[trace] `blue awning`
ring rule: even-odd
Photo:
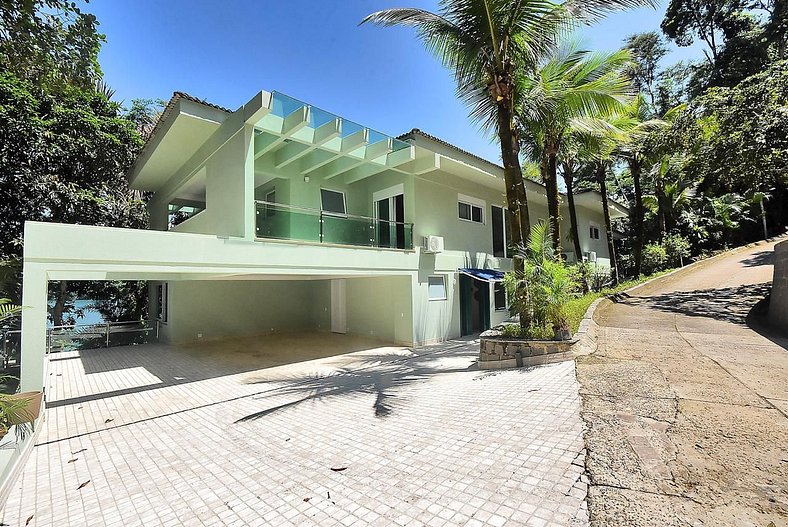
[[[499,282],[503,281],[504,273],[500,271],[489,269],[467,268],[458,268],[459,273],[464,274],[481,281],[490,282]]]

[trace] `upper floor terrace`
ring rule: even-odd
[[[261,92],[234,112],[176,92],[129,175],[131,187],[155,193],[150,203],[152,228],[242,238],[408,250],[421,243],[422,237],[432,235],[446,236],[446,250],[496,253],[495,243],[505,238],[504,187],[501,167],[416,130],[396,138],[278,92]],[[535,182],[527,181],[532,217],[546,217],[545,189]]]

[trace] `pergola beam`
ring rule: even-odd
[[[396,151],[388,153],[384,163],[370,163],[353,169],[346,172],[344,183],[351,184],[384,171],[393,169],[403,164],[413,160],[415,155],[414,147],[413,146]]]
[[[278,169],[282,168],[315,150],[329,141],[339,136],[341,132],[341,119],[337,118],[322,125],[314,130],[310,144],[291,143],[275,152],[274,166]]]
[[[345,173],[350,170],[375,160],[390,153],[393,149],[393,141],[390,137],[365,147],[363,156],[357,159],[355,156],[349,157],[353,161],[347,162],[342,162],[345,160],[337,160],[331,167],[327,169],[323,175],[324,179],[329,179]],[[386,164],[384,159],[383,165]]]
[[[281,145],[294,134],[305,127],[308,123],[310,110],[308,106],[305,106],[293,112],[283,120],[281,129],[278,136],[275,136],[269,139],[261,140],[255,139],[255,149],[254,158],[257,159]]]
[[[339,150],[329,155],[317,160],[311,158],[309,163],[306,167],[302,167],[301,174],[307,175],[332,162],[338,160],[342,157],[359,148],[369,143],[369,130],[365,128],[343,138]]]

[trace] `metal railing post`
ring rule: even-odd
[[[110,346],[110,322],[107,322],[106,325],[106,347],[109,348]]]
[[[321,211],[319,215],[319,235],[320,243],[323,243],[324,237],[324,221],[323,212]]]

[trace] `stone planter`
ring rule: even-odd
[[[480,338],[480,353],[478,363],[480,369],[497,369],[539,365],[573,359],[572,347],[579,339],[561,340],[528,340],[509,337],[504,336],[502,330],[492,329],[481,333]]]

